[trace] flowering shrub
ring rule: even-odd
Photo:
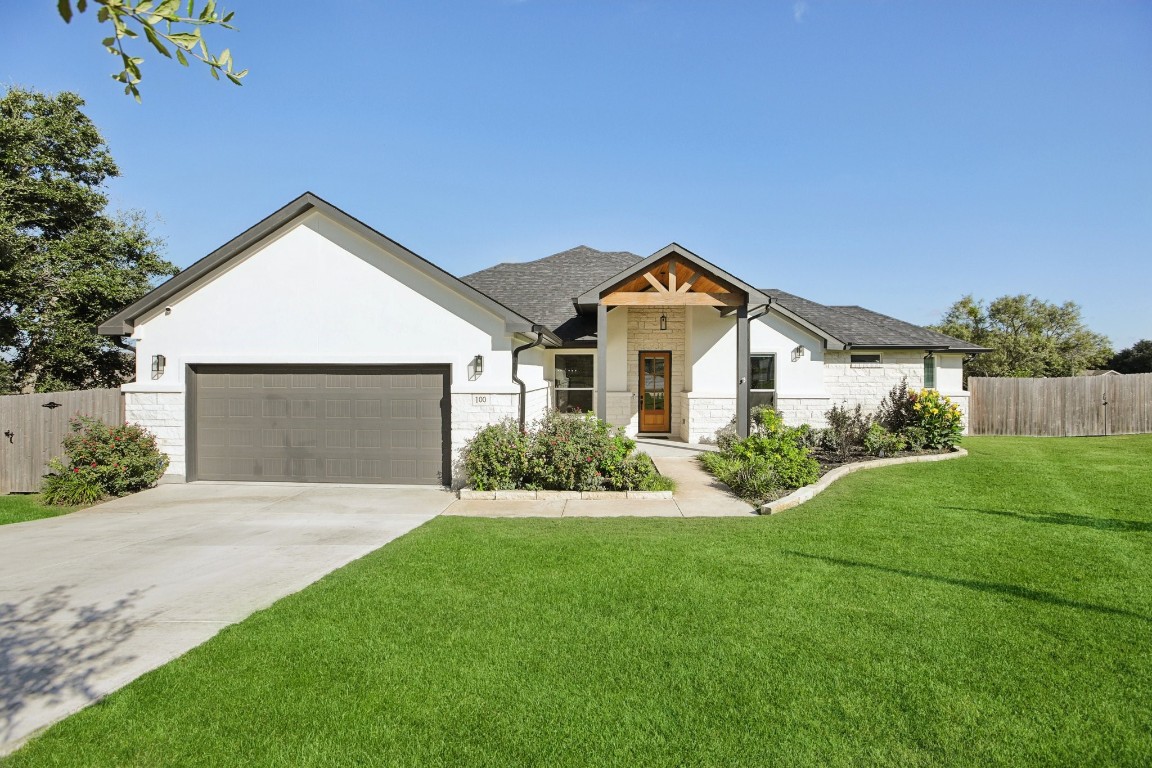
[[[51,504],[74,504],[94,502],[105,496],[120,496],[152,486],[163,474],[169,463],[168,457],[159,451],[155,437],[138,424],[108,425],[92,417],[79,416],[70,421],[71,433],[63,439],[65,455],[48,463],[51,473],[45,477],[42,487],[43,500]]]
[[[961,409],[947,397],[932,389],[922,389],[917,392],[909,392],[912,403],[912,410],[915,415],[916,423],[910,426],[918,427],[924,431],[924,446],[930,449],[952,448],[960,441],[963,430]]]
[[[648,490],[667,489],[667,483],[656,471],[649,457],[644,454],[632,454],[636,442],[619,433],[606,423],[589,414],[577,415],[551,411],[522,432],[515,421],[509,420],[483,427],[464,447],[463,464],[472,486],[478,490]]]
[[[526,432],[522,432],[515,420],[507,419],[483,428],[469,441],[464,450],[464,466],[476,490],[507,490],[525,487],[523,484],[528,471],[531,442]]]

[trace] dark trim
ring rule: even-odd
[[[321,213],[394,256],[431,279],[435,280],[504,319],[508,333],[532,331],[532,321],[476,289],[347,213],[310,192],[306,192],[176,275],[98,326],[98,332],[103,335],[118,336],[131,334],[137,319],[161,305],[181,291],[190,287],[288,224],[313,211]]]
[[[641,435],[662,434],[671,434],[672,429],[671,386],[672,378],[673,352],[669,350],[638,350],[637,411],[637,433]],[[660,430],[642,430],[643,422],[644,372],[643,361],[645,355],[667,355],[667,365],[665,373],[665,384],[664,388],[667,417],[667,428]]]
[[[737,313],[737,371],[736,424],[737,436],[742,439],[748,437],[750,425],[749,398],[750,388],[750,330],[747,304],[738,308]]]
[[[608,421],[607,406],[607,383],[608,349],[607,308],[602,304],[597,306],[597,319],[596,360],[594,370],[594,380],[596,392],[596,415],[600,420]]]
[[[893,345],[875,344],[852,344],[845,347],[845,351],[878,350],[919,350],[960,354],[976,354],[994,351],[988,348],[959,348],[939,345],[921,344]]]
[[[511,377],[514,383],[518,385],[519,390],[518,397],[518,422],[520,431],[524,433],[526,422],[526,383],[518,377],[519,359],[520,353],[543,344],[544,332],[537,332],[537,338],[533,341],[514,348],[511,353],[512,361]]]
[[[339,374],[439,374],[443,376],[444,388],[441,403],[442,465],[441,476],[444,487],[452,487],[451,403],[452,364],[230,364],[185,364],[185,449],[186,483],[198,480],[196,462],[196,405],[197,375],[201,373],[314,373],[319,372]]]

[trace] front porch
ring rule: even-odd
[[[738,434],[747,435],[749,407],[749,332],[750,306],[768,305],[768,299],[755,289],[674,244],[575,300],[579,310],[596,313],[596,359],[595,414],[633,435],[674,437],[689,443],[712,434],[735,416]]]

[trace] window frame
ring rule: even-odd
[[[850,359],[849,361],[851,366],[870,367],[875,367],[883,364],[883,355],[880,351],[873,353],[850,353]],[[875,358],[874,360],[870,359],[866,360],[858,360],[855,358]]]
[[[937,389],[937,357],[933,354],[923,357],[923,385],[925,389]]]
[[[754,352],[749,354],[749,405],[750,409],[765,403],[753,404],[754,395],[769,395],[770,406],[775,409],[777,400],[778,376],[779,371],[777,363],[779,356],[776,352]],[[772,358],[772,365],[771,388],[765,389],[752,387],[752,381],[753,359],[765,357]]]
[[[579,391],[584,392],[596,392],[596,355],[592,352],[556,352],[553,357],[552,384],[553,394],[551,400],[551,405],[553,409],[560,411],[559,396],[561,392]],[[592,382],[591,386],[583,387],[560,386],[558,372],[562,369],[557,360],[562,357],[586,357],[590,359],[591,366]],[[593,394],[592,406],[586,413],[595,412],[595,398]]]

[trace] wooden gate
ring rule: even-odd
[[[89,390],[21,395],[0,396],[0,494],[38,491],[49,460],[62,454],[62,441],[69,431],[68,420],[77,415],[90,416],[110,424],[122,423],[124,419],[123,399],[119,389],[95,389]]]
[[[975,435],[1078,436],[1152,433],[1152,374],[1130,374],[1126,375],[1034,379],[1000,378],[969,378],[970,395],[969,433]]]

